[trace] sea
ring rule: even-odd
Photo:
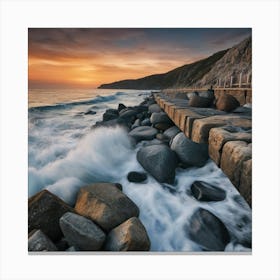
[[[127,133],[123,128],[119,127],[108,128],[102,127],[95,129],[90,128],[97,122],[102,120],[102,116],[106,109],[111,108],[117,109],[119,102],[129,106],[139,105],[152,92],[148,90],[125,90],[85,89],[59,90],[33,89],[28,92],[28,192],[29,197],[43,189],[47,189],[69,204],[74,206],[77,193],[81,187],[94,182],[117,182],[122,184],[124,193],[136,203],[140,210],[140,218],[146,229],[151,241],[151,252],[202,252],[204,248],[190,239],[186,230],[189,224],[191,215],[200,207],[208,210],[217,216],[226,226],[232,239],[225,249],[226,252],[251,252],[251,248],[247,248],[246,244],[251,243],[252,229],[251,209],[222,171],[209,159],[205,166],[199,168],[195,167],[185,169],[177,168],[174,190],[162,187],[153,177],[149,176],[146,184],[132,183],[127,180],[127,174],[131,171],[146,172],[136,159],[136,153],[141,148],[142,142],[134,146],[131,142]],[[196,180],[205,181],[226,190],[226,199],[218,202],[199,202],[190,193],[191,184]]]

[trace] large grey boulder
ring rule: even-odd
[[[191,190],[193,195],[197,200],[202,201],[221,201],[225,199],[226,197],[226,192],[222,189],[205,182],[201,181],[195,181],[191,186]]]
[[[144,169],[149,173],[158,181],[162,183],[166,182],[172,184],[175,178],[175,171],[177,164],[177,158],[175,153],[167,146],[163,144],[156,145],[146,146],[140,149],[137,153],[137,159]]]
[[[109,231],[131,217],[139,215],[139,210],[135,203],[120,190],[115,184],[111,183],[94,183],[94,184],[81,188],[79,192],[75,207],[76,212],[81,215],[89,218],[97,224],[106,231]]]
[[[150,247],[150,241],[147,233],[144,226],[138,218],[132,217],[114,229],[109,233],[107,237],[105,246],[105,250],[114,251],[149,251]]]
[[[154,127],[144,126],[140,126],[135,128],[129,132],[129,135],[134,138],[137,142],[144,140],[150,140],[154,139],[157,133],[158,133],[157,129],[153,128]]]
[[[41,229],[53,242],[58,241],[62,237],[62,233],[59,226],[59,220],[62,215],[67,212],[74,212],[74,209],[72,208],[59,198],[47,190],[44,190],[31,197],[28,201],[28,232],[30,232],[34,229]]]
[[[62,231],[69,244],[80,250],[87,251],[92,251],[99,250],[102,246],[105,240],[106,236],[105,234],[94,222],[87,218],[70,212],[66,212],[60,219],[59,223]]]
[[[230,237],[227,229],[221,220],[213,214],[207,210],[200,207],[192,216],[188,227],[186,224],[185,229],[188,233],[189,237],[194,241],[198,243],[204,250],[215,251],[224,251],[225,247],[230,241]]]
[[[213,102],[213,99],[209,98],[201,97],[202,96],[198,96],[194,95],[196,96],[191,97],[189,101],[189,106],[194,107],[206,108],[211,106]]]
[[[28,239],[28,251],[55,251],[59,250],[57,248],[51,240],[40,230],[36,230]]]
[[[177,155],[182,163],[188,166],[195,166],[200,167],[204,165],[208,159],[209,158],[208,153],[208,148],[207,144],[199,144],[192,141],[188,138],[185,136],[183,132],[181,132],[176,135],[173,139],[171,145],[171,149],[176,152]]]
[[[148,107],[148,111],[152,113],[158,113],[162,111],[159,105],[157,104],[153,104]]]
[[[160,123],[174,124],[173,123],[172,121],[165,112],[160,112],[158,113],[152,113],[151,117],[150,118],[151,123],[154,125]]]
[[[238,107],[240,106],[240,104],[238,100],[233,96],[229,94],[223,93],[225,94],[220,95],[216,103],[216,107],[219,111],[220,110],[228,112],[232,111]]]
[[[163,135],[169,138],[169,140],[172,140],[177,134],[181,132],[179,128],[177,126],[173,126],[164,131]]]
[[[103,115],[103,121],[107,121],[112,120],[118,118],[119,114],[118,110],[112,109],[107,109]]]

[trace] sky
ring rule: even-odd
[[[218,51],[232,47],[251,35],[251,28],[28,28],[28,74],[29,88],[96,88],[102,84],[127,79],[135,79],[154,74],[165,73],[175,68],[207,57]]]

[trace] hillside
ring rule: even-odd
[[[232,75],[237,76],[242,71],[245,73],[251,73],[252,58],[251,57],[252,48],[251,37],[249,37],[237,45],[229,49],[220,51],[206,58],[190,64],[187,64],[163,74],[156,74],[138,79],[117,81],[109,84],[103,84],[98,88],[105,89],[159,89],[172,88],[200,86],[209,86],[215,84],[218,78],[223,79]]]

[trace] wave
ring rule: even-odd
[[[98,95],[94,98],[89,100],[73,101],[74,102],[59,103],[51,105],[41,106],[33,107],[28,110],[30,112],[45,111],[57,109],[68,109],[75,106],[80,105],[88,105],[100,103],[105,102],[113,101],[117,99],[117,98],[127,94],[124,92],[116,92],[115,94],[111,95],[104,96]]]

